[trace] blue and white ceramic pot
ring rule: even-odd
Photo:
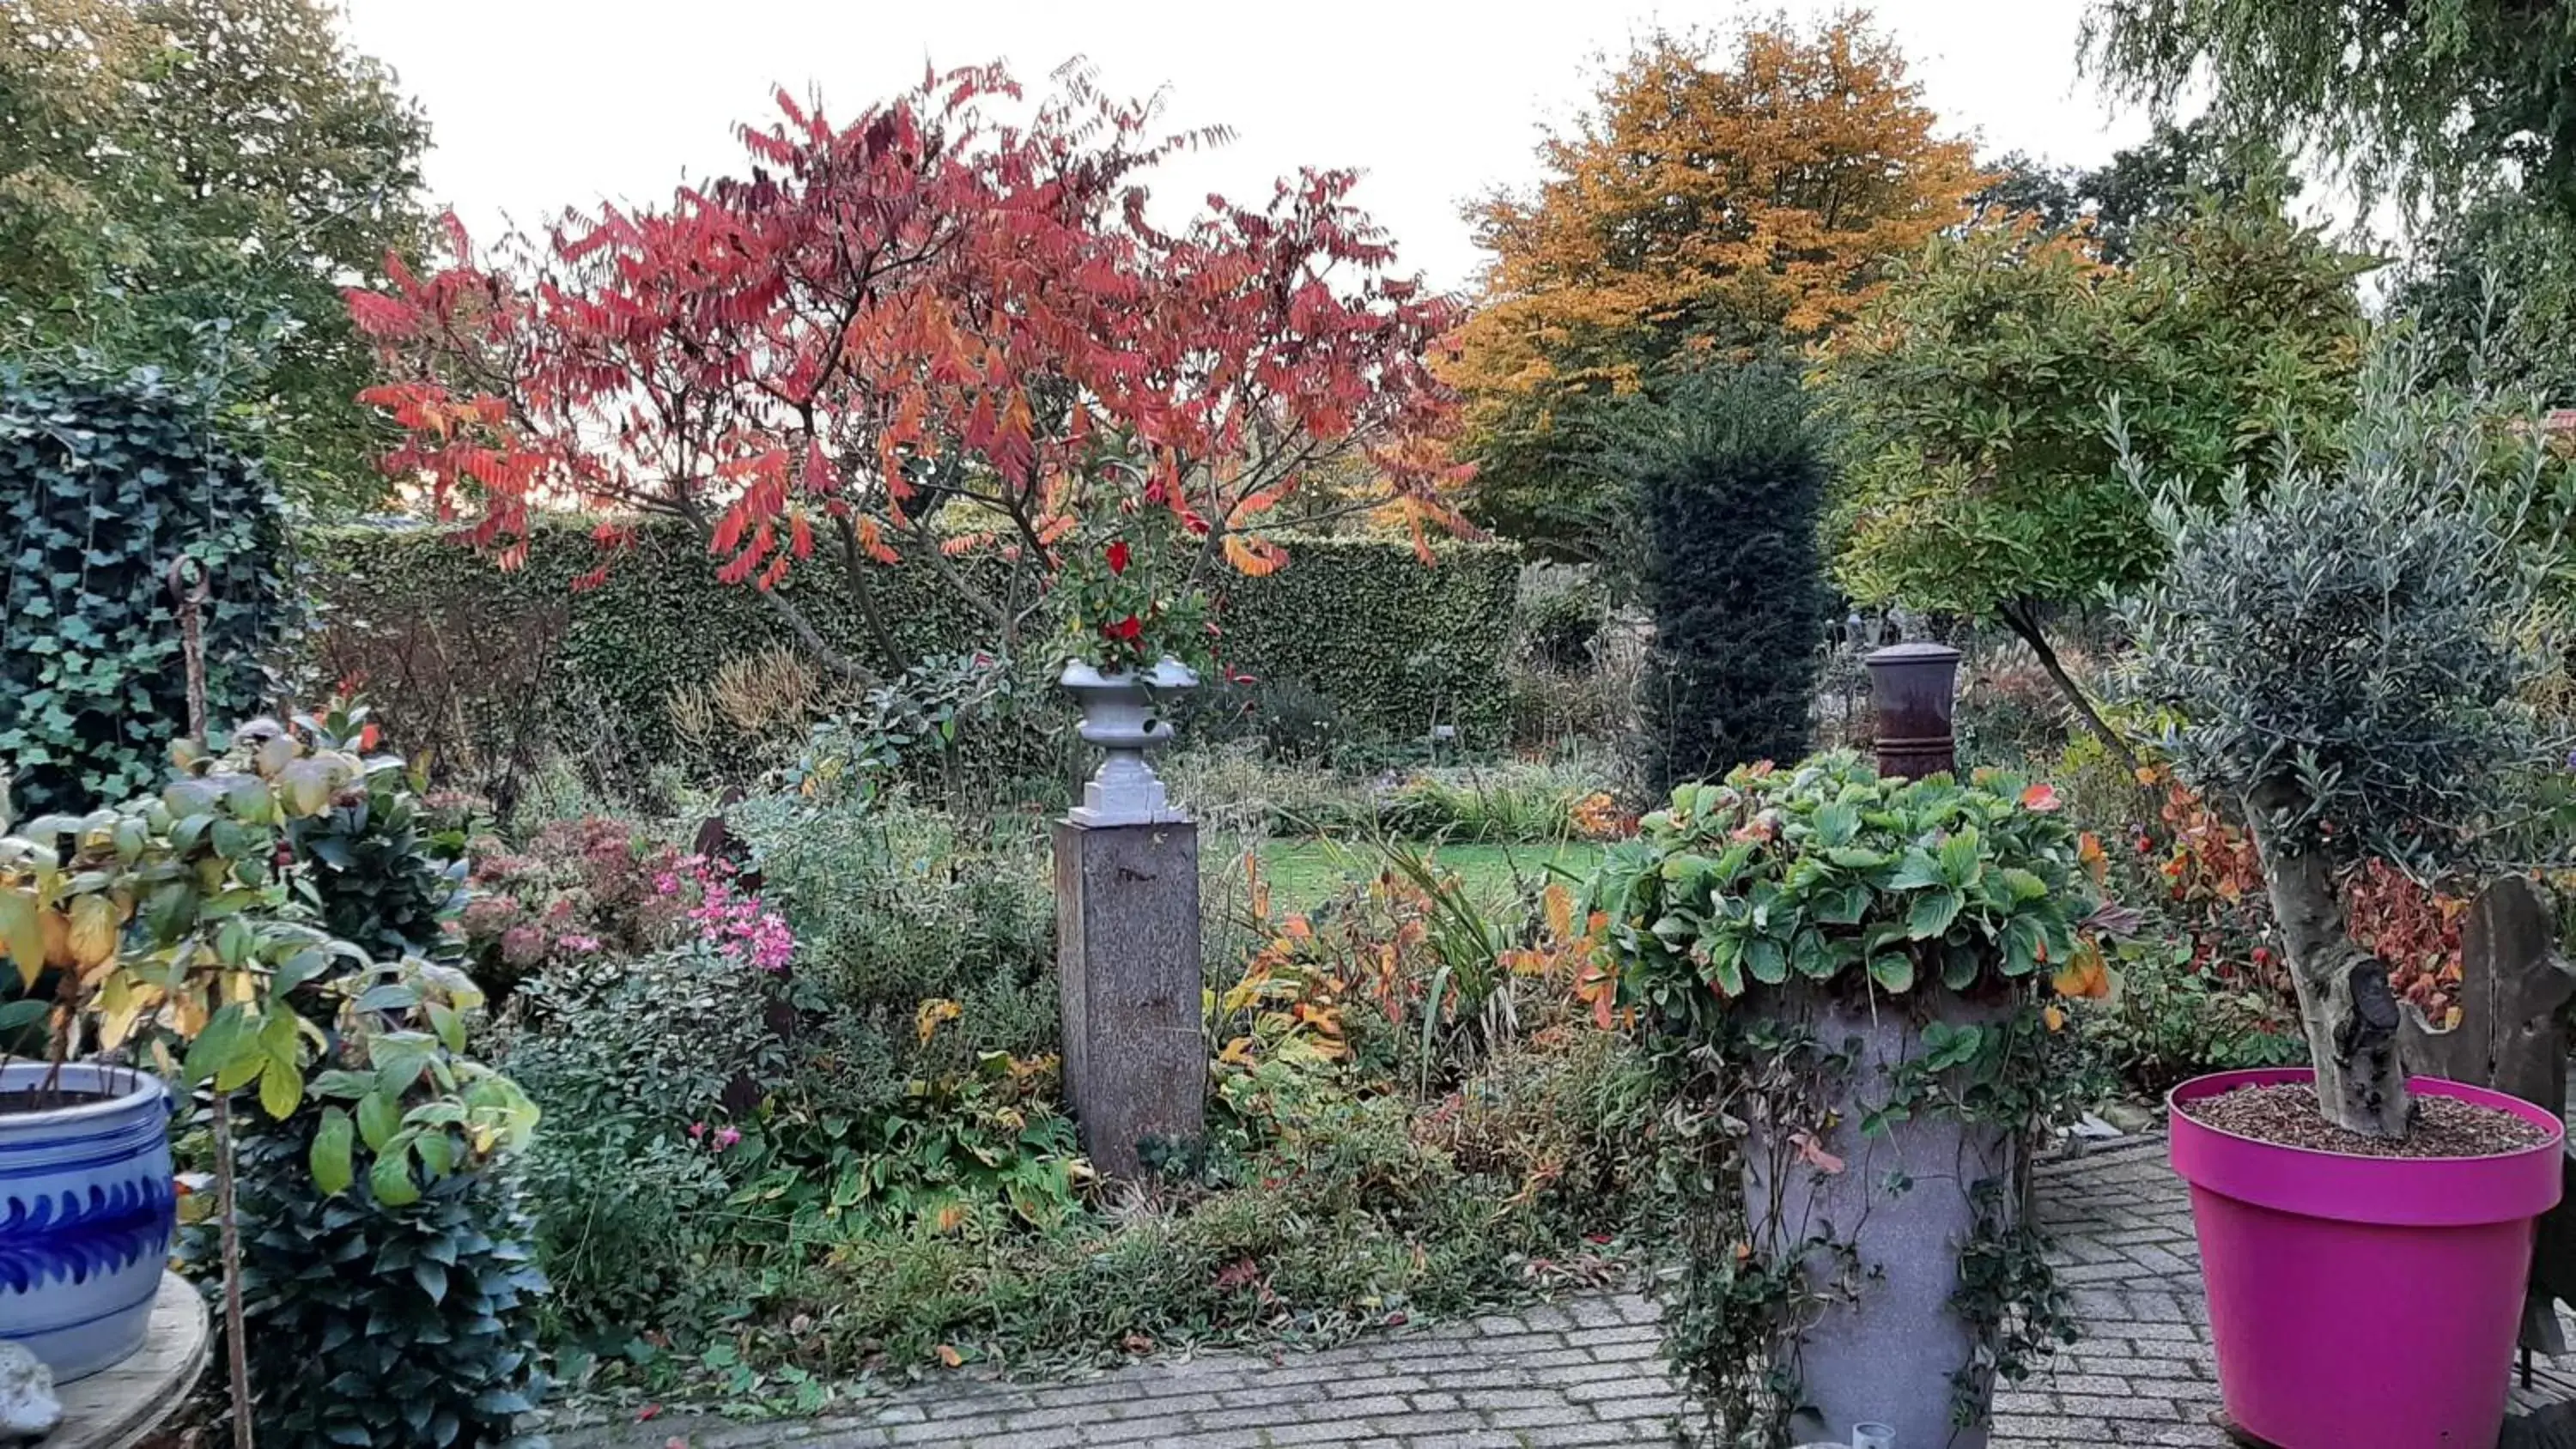
[[[19,1341],[50,1367],[58,1383],[82,1378],[118,1363],[142,1347],[176,1224],[176,1196],[168,1134],[168,1095],[161,1081],[148,1071],[86,1063],[64,1065],[53,1083],[49,1064],[18,1062],[0,1066],[0,1104],[19,1093],[48,1088],[88,1100],[32,1112],[0,1111],[0,1340]]]

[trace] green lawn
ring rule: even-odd
[[[1313,839],[1274,839],[1263,842],[1261,856],[1276,908],[1305,911],[1328,897],[1344,882],[1373,876],[1384,864],[1377,850],[1366,842]],[[1476,895],[1498,903],[1511,899],[1515,880],[1544,880],[1552,866],[1580,877],[1597,861],[1603,847],[1593,842],[1569,841],[1536,845],[1452,844],[1432,848],[1434,862],[1458,875]]]

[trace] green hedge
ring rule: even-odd
[[[389,703],[400,737],[499,751],[540,732],[559,744],[672,757],[677,749],[664,704],[676,686],[703,681],[725,660],[793,639],[782,622],[749,588],[720,585],[702,548],[680,527],[647,527],[599,587],[574,591],[572,581],[599,561],[585,528],[569,524],[538,530],[523,566],[504,573],[487,557],[428,529],[332,531],[311,548],[326,626],[317,643],[322,665]],[[1517,551],[1501,544],[1441,544],[1427,567],[1403,541],[1289,537],[1289,565],[1264,579],[1229,577],[1217,609],[1225,663],[1262,681],[1295,682],[1333,702],[1353,729],[1395,739],[1419,739],[1436,724],[1454,724],[1467,741],[1500,744],[1506,724],[1503,670],[1518,568]],[[894,566],[878,573],[883,610],[905,646],[920,653],[957,652],[977,645],[970,618],[926,572]],[[795,571],[782,588],[834,643],[864,658],[867,651],[831,564]]]

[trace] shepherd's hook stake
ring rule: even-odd
[[[228,1094],[218,1088],[211,1094],[221,1269],[225,1291],[224,1308],[234,1449],[254,1449],[245,1337],[240,1242],[235,1208],[236,1186]],[[206,697],[201,613],[210,596],[210,578],[202,561],[184,553],[171,562],[166,577],[181,627],[190,735],[201,753],[207,744]]]

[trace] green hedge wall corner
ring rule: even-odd
[[[127,374],[32,368],[0,370],[0,543],[8,570],[0,589],[0,766],[17,812],[82,811],[152,788],[164,774],[167,748],[188,724],[181,631],[166,584],[166,570],[184,553],[207,570],[209,599],[203,612],[208,718],[215,729],[262,710],[263,658],[284,634],[292,562],[279,499],[256,462],[218,441],[206,401],[147,372]]]
[[[325,627],[316,642],[321,665],[338,678],[362,680],[398,737],[444,750],[501,749],[540,730],[562,745],[686,763],[665,709],[675,687],[703,682],[726,660],[794,639],[748,587],[721,585],[696,538],[678,526],[646,526],[599,587],[574,592],[571,581],[599,561],[586,526],[571,520],[536,531],[524,566],[508,571],[435,529],[342,529],[311,550]],[[1509,545],[1443,543],[1428,565],[1403,541],[1289,536],[1287,566],[1265,578],[1227,577],[1217,608],[1224,663],[1259,680],[1294,681],[1335,703],[1354,727],[1391,739],[1418,739],[1448,723],[1468,742],[1499,743],[1506,725],[1503,671],[1519,558]],[[894,566],[877,574],[882,603],[904,644],[921,654],[976,648],[974,622],[927,573]],[[830,564],[819,562],[791,574],[784,587],[832,642],[862,656],[869,651]]]

